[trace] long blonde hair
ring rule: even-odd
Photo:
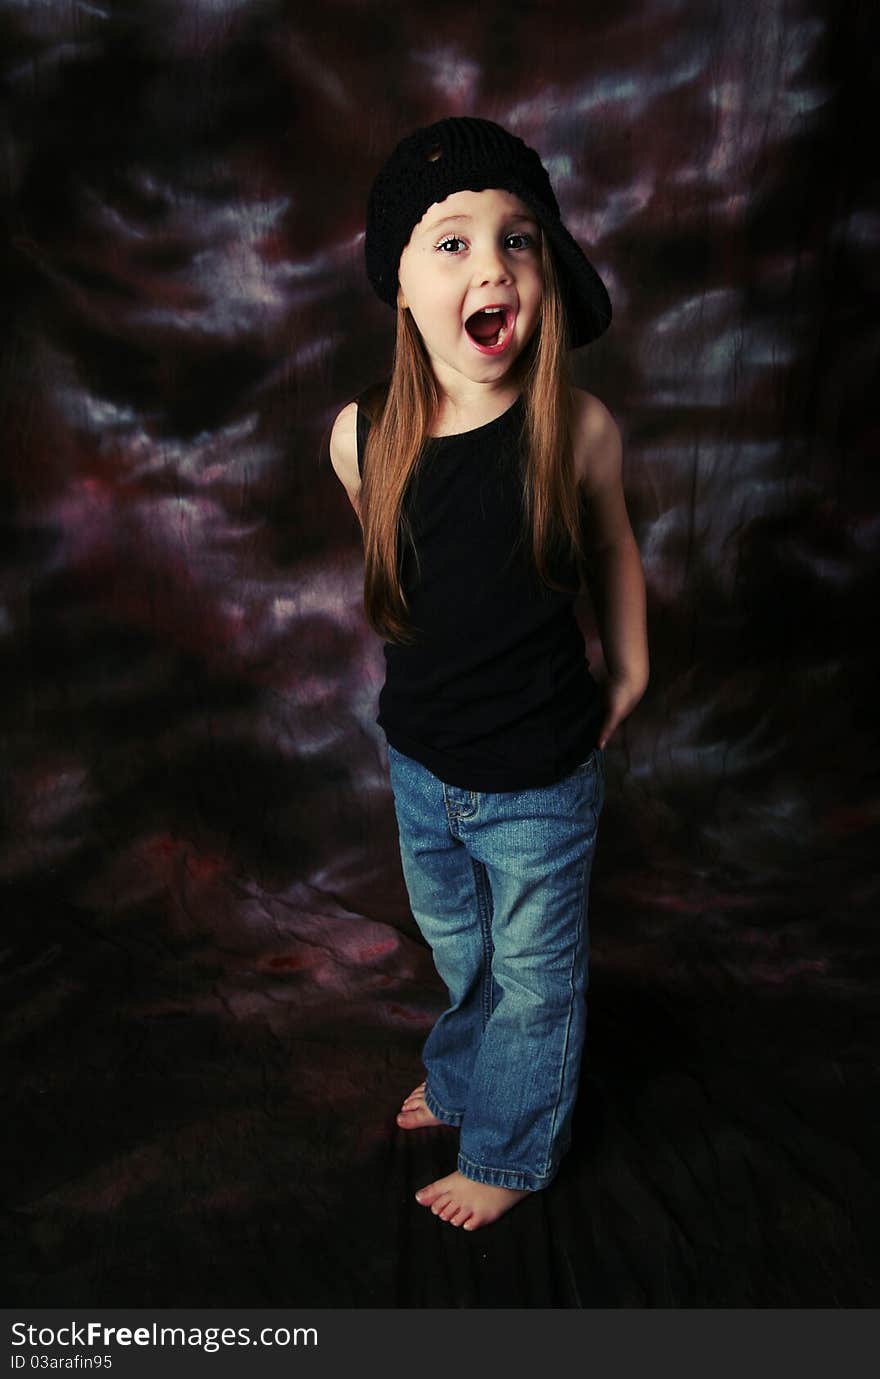
[[[439,406],[439,392],[421,336],[408,309],[398,306],[395,354],[390,379],[367,390],[358,400],[372,422],[363,458],[360,504],[365,556],[364,609],[369,624],[382,638],[406,644],[416,640],[400,575],[405,542],[413,542],[403,505],[406,493]],[[551,568],[566,553],[580,565],[583,554],[578,502],[573,467],[567,325],[556,268],[545,236],[541,240],[542,291],[540,320],[533,337],[514,366],[525,404],[526,462],[523,475],[523,509],[525,532],[530,535],[535,568],[546,585],[558,589],[570,588],[555,578]]]

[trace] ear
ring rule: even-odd
[[[399,286],[398,288],[397,297],[397,306],[402,309],[407,309],[408,305],[402,290]]]

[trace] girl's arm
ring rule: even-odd
[[[344,488],[362,527],[359,497],[361,482],[358,467],[356,426],[357,420],[357,404],[352,402],[342,409],[334,422],[329,443],[330,458],[332,466]]]
[[[622,445],[618,426],[600,399],[579,389],[573,389],[573,433],[575,470],[582,497],[589,583],[607,670],[605,718],[600,731],[599,744],[604,747],[621,721],[630,713],[645,693],[649,676],[645,583],[640,557],[627,513],[622,480]]]

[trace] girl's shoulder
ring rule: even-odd
[[[330,460],[333,468],[341,482],[349,494],[356,493],[360,487],[357,446],[357,419],[358,405],[356,401],[351,401],[339,412],[332,426],[329,443]]]
[[[331,464],[343,484],[350,493],[359,490],[361,481],[359,456],[362,455],[369,427],[381,417],[388,391],[389,379],[369,386],[339,412],[332,426],[329,445]]]
[[[575,472],[578,482],[588,494],[620,480],[622,461],[622,447],[619,427],[611,413],[597,396],[573,385],[570,390],[572,406],[572,434]]]

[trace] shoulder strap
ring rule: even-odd
[[[371,423],[369,418],[358,404],[356,424],[358,472],[362,477],[363,457],[367,438]]]

